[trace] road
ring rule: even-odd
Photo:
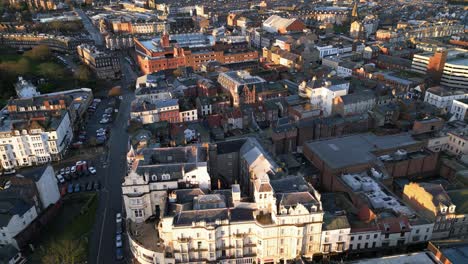
[[[92,22],[85,12],[79,8],[75,8],[74,11],[76,11],[80,16],[83,24],[85,28],[86,29],[97,46],[103,46],[104,44],[104,40],[98,29]]]
[[[98,173],[102,173],[101,178],[103,188],[99,196],[99,204],[98,211],[90,242],[89,263],[93,264],[110,263],[116,263],[115,256],[115,235],[116,229],[115,214],[123,211],[122,206],[121,184],[126,170],[126,157],[128,137],[126,129],[130,111],[130,104],[134,97],[133,92],[128,89],[129,85],[134,83],[136,76],[132,71],[130,66],[126,62],[122,62],[123,77],[121,81],[121,85],[123,90],[122,99],[118,113],[111,127],[111,131],[106,158],[101,164],[97,164],[98,169]]]

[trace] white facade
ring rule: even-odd
[[[55,204],[60,198],[60,193],[54,171],[52,166],[48,165],[47,166],[42,175],[38,181],[36,181],[36,187],[37,187],[42,206],[44,209],[51,205]]]
[[[349,226],[346,228],[342,228],[331,230],[322,230],[321,241],[321,252],[324,254],[328,254],[332,252],[341,253],[347,251],[349,247],[350,243],[350,233],[351,229]]]
[[[455,119],[459,120],[464,121],[466,116],[468,107],[468,103],[464,100],[453,100],[452,105],[450,109],[450,114],[452,114]]]
[[[381,237],[381,232],[378,228],[374,230],[370,229],[371,230],[352,230],[350,234],[350,239],[349,250],[357,250],[369,248],[378,248],[382,246]]]
[[[0,245],[5,245],[10,244],[19,249],[18,245],[14,237],[22,231],[29,226],[29,224],[37,218],[38,214],[35,206],[31,206],[28,210],[21,215],[17,214],[14,215],[10,218],[8,224],[0,228]]]
[[[180,116],[180,120],[181,122],[194,121],[198,120],[197,110],[195,109],[190,109],[192,110],[180,111],[179,116]]]
[[[431,89],[427,89],[425,96],[424,101],[440,109],[447,111],[451,110],[452,104],[453,101],[459,99],[464,99],[468,98],[468,93],[462,92],[462,91],[445,94],[431,93]]]
[[[468,144],[466,136],[462,133],[454,132],[449,132],[448,135],[448,140],[447,151],[453,154],[458,155],[464,155],[468,154]]]
[[[313,107],[322,111],[322,115],[326,117],[331,115],[333,110],[333,102],[335,98],[339,96],[343,96],[348,94],[349,84],[350,83],[346,82],[334,85],[330,82],[325,82],[322,87],[313,88],[315,79],[314,78],[310,84],[305,82],[301,83],[299,89],[304,92],[304,96],[310,98],[310,102]]]
[[[0,159],[2,167],[6,170],[11,170],[18,167],[31,166],[37,164],[43,164],[53,160],[59,160],[67,148],[73,137],[73,131],[68,112],[64,112],[64,113],[57,128],[45,130],[41,128],[26,129],[18,130],[9,130],[5,131],[0,134]]]
[[[449,136],[447,135],[441,135],[427,140],[427,148],[432,151],[435,152],[439,152],[445,150],[448,146]]]

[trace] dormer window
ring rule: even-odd
[[[157,175],[153,174],[151,177],[152,181],[157,181]]]

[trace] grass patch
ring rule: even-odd
[[[84,247],[83,258],[84,260],[87,255],[89,234],[95,222],[95,217],[98,206],[97,194],[93,193],[79,193],[77,194],[71,194],[64,198],[62,208],[57,216],[42,232],[41,240],[36,242],[39,246],[31,258],[32,263],[42,263],[44,255],[48,252],[54,251],[52,247],[56,246],[56,242],[63,241],[75,241],[80,243]]]

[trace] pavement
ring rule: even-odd
[[[85,28],[86,29],[97,46],[103,46],[104,44],[104,40],[98,29],[92,22],[85,12],[79,8],[75,8],[74,11],[76,11],[79,15]]]
[[[122,60],[123,79],[120,81],[122,89],[122,99],[120,105],[119,111],[114,118],[114,122],[110,126],[110,137],[107,143],[108,149],[104,159],[100,163],[96,165],[101,180],[102,190],[99,195],[99,205],[95,223],[91,236],[89,256],[88,263],[94,264],[111,263],[119,263],[115,258],[116,252],[115,241],[116,229],[115,214],[124,212],[122,200],[121,186],[126,170],[126,158],[128,139],[128,134],[126,130],[130,111],[130,104],[134,97],[133,92],[128,89],[129,85],[134,83],[136,75],[128,64]],[[125,263],[131,259],[127,256],[125,261],[120,262]]]

